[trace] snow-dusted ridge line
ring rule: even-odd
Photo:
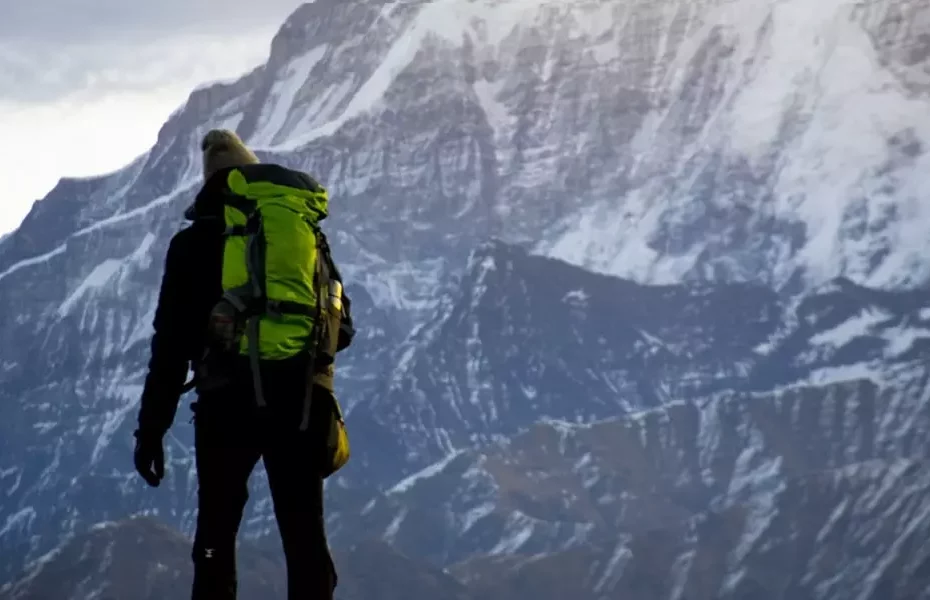
[[[22,269],[36,264],[40,264],[49,260],[55,256],[63,253],[67,247],[67,241],[65,243],[57,247],[50,252],[17,262],[7,269],[0,273],[0,280]]]
[[[199,180],[189,180],[182,183],[170,193],[162,196],[143,206],[124,213],[111,216],[79,230],[69,235],[65,242],[49,252],[26,259],[15,263],[0,273],[0,281],[12,274],[24,268],[45,262],[65,252],[70,241],[96,231],[134,218],[145,214],[151,210],[168,203],[197,184]]]

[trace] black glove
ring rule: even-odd
[[[152,487],[157,487],[164,476],[164,454],[162,437],[135,431],[136,443],[134,453],[134,460],[135,468],[144,480]]]

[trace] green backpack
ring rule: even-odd
[[[278,360],[292,357],[312,346],[321,307],[317,287],[320,239],[319,223],[327,214],[327,193],[321,188],[313,191],[264,181],[248,182],[240,169],[230,171],[227,180],[230,193],[225,199],[224,214],[226,227],[222,274],[223,300],[248,320],[244,335],[237,335],[240,353],[256,360]]]
[[[248,357],[251,363],[256,403],[265,406],[259,369],[260,361],[289,359],[305,351],[309,356],[308,383],[300,430],[307,430],[310,413],[312,382],[316,367],[333,362],[335,350],[329,342],[338,334],[339,318],[342,313],[342,285],[329,278],[332,262],[325,236],[318,225],[328,215],[328,196],[325,189],[305,175],[276,166],[258,165],[233,169],[228,172],[222,209],[225,223],[222,275],[223,298],[213,307],[209,322],[210,343],[214,350]],[[326,476],[342,467],[348,459],[349,449],[341,408],[333,395],[334,404],[327,442],[328,464],[324,470]]]

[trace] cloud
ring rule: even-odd
[[[0,43],[0,100],[27,105],[55,102],[70,97],[91,98],[122,91],[143,92],[182,82],[201,82],[216,78],[230,77],[262,62],[266,58],[273,27],[255,30],[228,40],[217,36],[187,35],[147,44],[127,45],[105,41],[93,46],[85,45],[68,48],[49,48],[28,52],[8,43]]]
[[[104,94],[116,91],[143,91],[173,82],[206,76],[215,71],[217,64],[240,65],[244,47],[254,63],[266,56],[270,38],[292,11],[300,4],[299,0],[159,0],[155,3],[120,0],[27,0],[4,7],[0,25],[0,100],[28,104],[51,102],[72,94]],[[224,60],[222,47],[228,47],[230,56]]]
[[[0,140],[0,175],[7,175],[8,188],[0,208],[0,234],[17,227],[33,202],[46,194],[60,177],[98,174],[118,169],[151,146],[161,125],[195,88],[212,81],[235,78],[265,61],[272,37],[290,13],[300,4],[299,0],[152,0],[0,0]]]
[[[0,234],[14,229],[23,219],[34,201],[44,196],[61,177],[90,175],[108,172],[122,167],[134,157],[148,150],[155,141],[158,129],[182,97],[184,90],[168,88],[154,93],[131,93],[111,94],[94,102],[84,103],[65,102],[29,107],[16,107],[0,103],[0,173],[4,174],[5,192],[0,209]]]
[[[0,39],[30,42],[51,43],[55,45],[84,44],[96,45],[108,39],[113,40],[148,42],[159,36],[193,32],[204,34],[242,34],[253,26],[263,27],[272,23],[280,24],[286,16],[301,4],[300,0],[160,0],[149,2],[118,0],[25,0],[4,2],[3,18],[0,22]]]

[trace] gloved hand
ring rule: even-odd
[[[164,454],[162,437],[135,431],[136,443],[134,453],[134,460],[135,468],[144,480],[152,487],[157,487],[164,476]]]

